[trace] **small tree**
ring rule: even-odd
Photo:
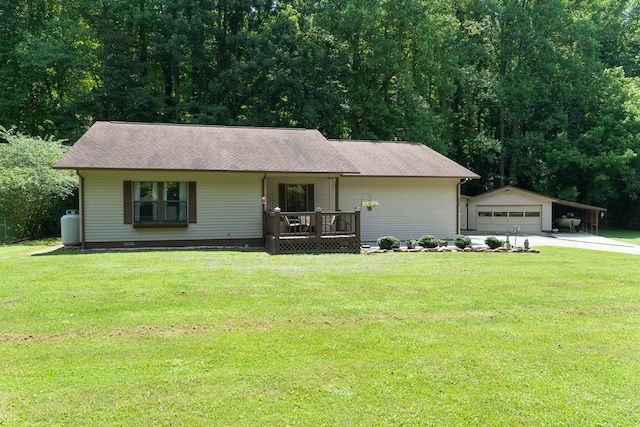
[[[52,167],[67,150],[60,140],[55,140],[50,137],[46,139],[28,136],[10,131],[0,126],[0,139],[7,142],[0,144],[0,205],[14,225],[14,238],[42,237],[52,230],[58,219],[64,199],[71,195],[78,186],[78,179],[73,171],[57,170]]]

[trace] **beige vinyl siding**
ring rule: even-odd
[[[138,171],[110,171],[86,170],[80,172],[84,179],[84,208],[85,242],[185,240],[224,239],[262,238],[262,211],[260,201],[261,196],[262,174],[250,173],[204,172]],[[123,224],[123,181],[195,181],[197,194],[197,223],[191,223],[185,228],[135,228],[130,224]]]
[[[469,199],[465,197],[460,197],[459,202],[460,227],[461,230],[465,230],[468,229],[468,205]]]
[[[457,233],[458,187],[458,179],[440,178],[419,178],[341,177],[340,182],[340,206],[342,210],[352,210],[368,198],[367,193],[380,204],[371,211],[361,210],[361,226],[362,242],[374,242],[380,236],[392,235],[402,240],[409,239],[416,239],[425,234],[432,235],[438,238],[451,238]]]

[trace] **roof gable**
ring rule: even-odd
[[[548,201],[562,205],[580,209],[600,211],[607,211],[607,209],[600,207],[564,200],[557,198],[551,197],[538,193],[510,185],[504,186],[472,197],[473,201],[482,200],[498,194],[498,192],[502,192],[506,191],[508,193],[512,192],[544,201]]]
[[[490,198],[495,195],[506,191],[507,193],[512,192],[516,194],[520,194],[524,196],[531,197],[543,201],[555,201],[555,199],[551,197],[546,196],[542,194],[523,189],[511,185],[507,185],[472,197],[473,201],[480,200],[487,198]]]

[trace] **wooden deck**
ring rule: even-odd
[[[273,254],[320,253],[360,253],[360,211],[345,212],[341,211],[329,212],[314,211],[316,212],[270,212],[266,214],[266,228],[265,243],[268,251]]]

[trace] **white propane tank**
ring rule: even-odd
[[[65,215],[61,217],[61,236],[62,244],[66,246],[80,245],[80,234],[79,217],[78,210],[75,209],[65,210]]]

